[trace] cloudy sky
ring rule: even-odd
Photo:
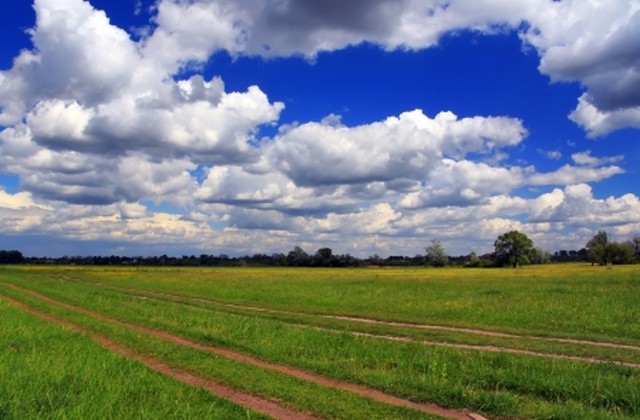
[[[311,253],[322,246],[359,256],[422,253],[432,239],[439,239],[450,255],[490,252],[497,236],[511,229],[523,231],[546,250],[580,249],[599,228],[620,241],[640,233],[640,2],[633,0],[349,0],[38,0],[3,3],[0,22],[0,249],[19,249],[26,255],[67,255],[242,254],[286,252],[298,244]]]

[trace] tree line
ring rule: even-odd
[[[386,257],[375,255],[365,258],[359,258],[348,254],[334,254],[331,248],[323,247],[310,254],[298,245],[287,253],[263,254],[259,253],[237,257],[231,257],[225,254],[215,255],[210,254],[174,256],[78,256],[48,257],[25,257],[19,250],[0,250],[0,264],[27,264],[96,265],[167,266],[268,266],[291,267],[351,267],[374,266],[431,266],[435,267],[452,266],[475,267],[515,267],[531,264],[543,264],[553,262],[589,262],[593,265],[624,264],[640,263],[640,235],[622,243],[611,241],[606,231],[599,231],[581,250],[562,250],[551,254],[535,245],[527,235],[518,231],[511,231],[498,236],[494,243],[494,252],[478,256],[474,251],[467,255],[449,256],[439,239],[433,239],[425,249],[425,253],[412,256],[393,255]]]

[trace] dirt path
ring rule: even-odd
[[[564,355],[552,353],[546,353],[519,349],[482,345],[457,344],[442,342],[436,342],[424,340],[417,340],[407,337],[387,336],[358,332],[351,332],[351,334],[358,336],[387,339],[392,341],[409,342],[414,342],[432,346],[436,346],[468,350],[485,351],[499,353],[506,353],[524,355],[554,359],[561,359],[596,364],[605,364],[621,366],[640,369],[640,364],[621,361],[607,360],[585,357]]]
[[[207,345],[178,336],[167,332],[136,324],[129,323],[94,312],[87,309],[56,300],[31,290],[21,288],[11,284],[1,283],[5,286],[30,295],[46,302],[79,312],[97,319],[103,320],[183,346],[207,352],[262,368],[274,371],[324,386],[352,392],[361,396],[392,405],[410,408],[426,413],[438,415],[445,418],[465,420],[471,419],[480,420],[485,419],[481,415],[464,410],[449,409],[430,403],[419,403],[401,398],[359,385],[328,378],[295,368],[263,361],[254,357],[223,348]]]
[[[160,360],[140,354],[105,337],[55,315],[40,311],[8,297],[0,295],[0,298],[24,311],[46,320],[66,327],[72,330],[86,335],[107,349],[137,361],[151,369],[188,385],[203,388],[215,395],[252,410],[278,419],[288,420],[307,419],[311,420],[317,418],[310,414],[290,409],[273,401],[267,400],[229,387],[187,371],[169,366]]]
[[[306,313],[300,313],[304,315],[314,316],[327,319],[333,319],[368,324],[382,325],[396,327],[402,327],[453,332],[503,338],[524,339],[602,347],[640,351],[640,346],[592,340],[517,334],[490,330],[421,323],[391,321],[387,321],[363,317]],[[258,312],[288,315],[298,315],[298,312],[261,307],[257,306],[236,304],[210,299],[164,292],[145,291],[145,293],[138,289],[114,286],[102,283],[90,283],[66,277],[60,279],[84,284],[90,284],[135,296],[141,298],[150,298],[162,300],[161,296],[184,299],[195,302],[225,306],[231,308]],[[610,362],[600,360],[600,362],[608,363]],[[543,355],[548,353],[539,353]]]
[[[610,342],[567,338],[516,334],[490,330],[421,323],[386,321],[363,317],[305,313],[301,314],[323,318],[368,324],[389,326],[453,332],[502,338],[524,339],[574,344],[590,346],[613,348],[640,351],[640,346]],[[248,305],[235,304],[203,298],[162,292],[151,292],[151,296],[144,294],[141,290],[133,288],[122,288],[100,283],[89,283],[120,292],[124,292],[142,298],[151,298],[161,300],[158,296],[186,299],[193,302],[218,305],[236,309],[258,312],[288,315],[297,315],[301,313],[289,311]]]
[[[343,320],[371,324],[391,326],[408,327],[412,328],[438,330],[454,332],[458,332],[495,337],[522,339],[528,339],[545,341],[566,343],[605,347],[640,351],[640,346],[627,345],[623,344],[588,340],[538,336],[520,335],[493,331],[487,330],[424,324],[400,322],[384,321],[366,318],[345,316],[320,315],[325,318]]]
[[[576,339],[522,335],[487,330],[437,325],[390,321],[384,321],[368,318],[336,315],[316,314],[316,315],[304,313],[304,315],[316,316],[321,318],[332,319],[368,324],[455,332],[493,337],[517,339],[525,339],[552,342],[567,343],[588,346],[602,347],[640,351],[640,346],[628,345],[615,343]],[[634,368],[640,368],[640,364],[631,362],[611,360],[606,360],[590,357],[573,356],[555,353],[541,352],[504,347],[454,343],[414,339],[409,337],[377,334],[351,331],[352,335],[396,341],[420,343],[426,345],[472,350],[509,353],[556,359],[561,359],[577,361],[595,364],[611,364]],[[203,298],[192,297],[173,294],[152,292],[155,295],[181,298],[194,302],[214,304],[232,308],[260,312],[279,314],[298,314],[294,312],[252,306],[224,303]],[[292,323],[300,328],[309,328],[329,332],[336,332],[337,330],[300,323]],[[144,299],[155,299],[164,301],[160,298],[141,294],[139,290],[133,290],[138,293],[131,295]],[[118,291],[122,290],[105,285],[101,286]],[[176,301],[167,300],[174,303],[181,303]]]

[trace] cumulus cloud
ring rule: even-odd
[[[595,106],[588,95],[584,94],[579,98],[577,108],[569,114],[569,118],[584,128],[587,132],[588,137],[593,138],[605,135],[616,130],[627,127],[640,128],[640,106],[636,106],[608,111],[602,111]]]
[[[390,182],[397,179],[423,180],[439,162],[442,157],[448,155],[462,157],[472,152],[488,153],[520,143],[527,133],[520,120],[502,117],[479,117],[458,119],[452,112],[442,112],[432,119],[418,109],[375,123],[353,127],[321,123],[309,123],[289,128],[279,135],[266,151],[267,157],[274,165],[299,185],[326,185],[344,183]]]
[[[275,122],[284,106],[280,103],[272,103],[256,85],[243,92],[226,92],[223,81],[217,77],[206,80],[198,74],[182,79],[171,75],[187,60],[206,59],[211,50],[203,56],[180,49],[185,55],[169,52],[171,65],[155,56],[152,38],[135,43],[126,32],[112,25],[105,13],[80,0],[37,0],[34,4],[37,25],[29,32],[35,48],[20,53],[10,70],[0,73],[0,123],[7,127],[1,132],[0,159],[4,168],[21,176],[23,188],[47,198],[79,203],[105,204],[123,200],[133,201],[145,198],[186,202],[185,198],[194,188],[188,172],[201,162],[209,164],[254,161],[259,157],[251,144],[259,125]],[[158,14],[158,25],[171,25],[171,20],[161,19]]]
[[[29,32],[35,49],[22,51],[15,60],[11,71],[2,73],[0,80],[0,124],[9,125],[21,120],[25,112],[40,101],[50,99],[65,101],[79,100],[88,105],[96,105],[112,98],[131,83],[133,75],[131,69],[140,66],[140,56],[126,32],[112,25],[104,12],[96,10],[87,2],[79,0],[37,0],[34,4],[37,19],[35,28]]]
[[[228,92],[221,77],[202,75],[201,68],[216,51],[273,58],[301,55],[313,60],[318,54],[368,42],[387,50],[433,47],[447,33],[470,30],[486,34],[517,29],[524,43],[540,53],[540,71],[555,81],[579,81],[586,90],[570,117],[594,138],[623,127],[640,127],[638,45],[640,5],[628,0],[606,2],[481,0],[477,2],[405,0],[310,1],[256,0],[158,0],[149,27],[136,39],[110,22],[107,15],[83,0],[35,0],[36,25],[29,32],[34,47],[19,53],[10,69],[0,73],[0,164],[4,172],[19,176],[22,192],[10,194],[0,189],[0,217],[7,233],[19,234],[37,231],[80,240],[120,240],[143,243],[188,243],[196,247],[225,246],[238,251],[277,249],[302,243],[312,246],[326,240],[371,253],[390,247],[407,253],[422,249],[424,237],[436,231],[454,241],[466,238],[491,239],[506,229],[519,229],[536,236],[569,225],[581,227],[612,226],[622,233],[638,225],[638,198],[631,194],[602,200],[594,198],[589,184],[623,173],[620,156],[598,157],[587,151],[572,154],[573,164],[542,172],[532,166],[508,164],[508,153],[528,138],[525,122],[510,116],[458,116],[448,110],[429,116],[419,109],[404,110],[380,120],[347,127],[336,115],[319,121],[283,125],[280,119],[285,104],[274,100],[259,86]],[[511,196],[516,189],[534,186],[555,188],[532,199]],[[150,203],[179,205],[185,215],[157,211]],[[259,139],[261,126],[276,125],[277,135]],[[549,159],[560,160],[561,151],[550,151]]]
[[[626,126],[640,127],[640,47],[636,41],[640,35],[640,4],[631,0],[605,2],[564,1],[549,3],[536,14],[529,18],[532,28],[522,33],[523,39],[535,47],[541,55],[540,71],[550,76],[553,81],[579,81],[586,89],[586,93],[579,98],[578,106],[570,115],[571,119],[586,129],[590,137],[597,137]]]
[[[30,193],[26,192],[21,192],[14,194],[9,194],[4,190],[0,188],[0,206],[4,209],[17,210],[24,209],[37,206],[34,202]]]
[[[615,156],[603,157],[596,157],[592,155],[590,149],[585,151],[572,154],[571,157],[574,162],[579,165],[594,166],[599,166],[619,162],[623,160],[623,156],[619,155]]]
[[[619,0],[604,2],[530,0],[514,2],[507,0],[481,0],[472,2],[429,0],[385,0],[340,2],[332,1],[231,0],[197,1],[162,0],[158,3],[154,32],[144,40],[143,54],[154,58],[165,72],[171,73],[187,65],[204,61],[214,51],[223,49],[233,54],[261,55],[266,57],[300,55],[312,58],[322,51],[331,51],[366,42],[377,44],[386,49],[423,49],[436,45],[444,34],[457,31],[470,30],[487,34],[509,30],[518,30],[525,44],[536,49],[541,57],[539,69],[554,81],[579,81],[587,91],[570,117],[595,137],[626,126],[638,126],[640,101],[640,69],[638,63],[640,48],[635,41],[640,35],[640,6],[634,0]],[[598,117],[599,123],[593,123],[593,117]]]

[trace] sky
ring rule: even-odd
[[[0,249],[17,249],[27,256],[245,254],[286,252],[299,245],[310,254],[323,247],[361,257],[423,254],[432,239],[438,239],[450,255],[491,252],[497,236],[511,230],[522,231],[544,250],[581,249],[598,230],[606,230],[614,240],[624,241],[640,234],[640,26],[640,2],[633,0],[471,0],[42,0],[4,3],[0,24]]]

